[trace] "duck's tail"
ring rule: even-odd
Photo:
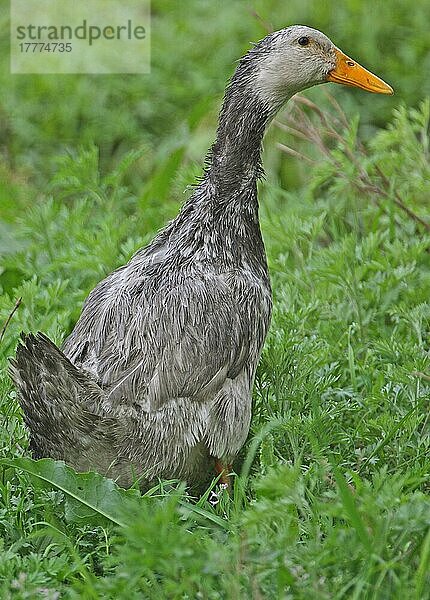
[[[10,361],[10,374],[18,390],[18,398],[24,413],[24,420],[30,431],[30,447],[35,458],[48,457],[64,460],[81,468],[85,468],[86,456],[86,447],[93,447],[97,437],[97,431],[104,419],[101,410],[104,392],[90,376],[76,368],[54,343],[42,333],[22,335],[15,359]]]

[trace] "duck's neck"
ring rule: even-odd
[[[257,181],[263,174],[261,162],[261,148],[264,131],[279,107],[272,107],[258,98],[252,90],[252,86],[237,80],[237,72],[227,90],[220,116],[216,139],[210,151],[205,175],[177,216],[156,240],[163,244],[167,243],[174,256],[193,257],[193,260],[212,260],[221,265],[253,264],[253,269],[266,273],[266,262],[258,215]]]
[[[249,185],[255,187],[256,180],[263,175],[261,159],[262,140],[267,126],[279,108],[262,101],[252,88],[249,82],[236,81],[238,77],[234,77],[226,92],[218,126],[216,139],[210,151],[210,160],[207,175],[212,183],[217,189],[222,200],[228,201],[231,196],[237,196],[238,191]]]
[[[264,263],[264,250],[261,236],[258,216],[257,181],[263,174],[261,159],[262,141],[266,128],[282,104],[275,102],[272,98],[272,103],[262,100],[256,90],[255,68],[252,63],[241,62],[226,91],[220,116],[216,139],[209,153],[207,167],[203,178],[176,218],[165,231],[171,241],[177,231],[185,248],[203,247],[208,251],[218,252],[219,248],[232,247],[244,252],[248,249],[252,250],[249,240],[254,240],[257,248],[253,251]]]

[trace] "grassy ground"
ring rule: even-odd
[[[1,72],[0,255],[0,324],[8,318],[18,297],[23,301],[9,322],[0,346],[0,594],[2,598],[315,598],[424,599],[430,597],[429,397],[430,233],[426,224],[430,186],[428,92],[428,2],[385,4],[349,0],[333,9],[331,3],[302,2],[225,3],[187,0],[187,12],[171,0],[153,1],[153,69],[150,77],[10,76],[5,63]],[[323,29],[346,51],[396,87],[396,98],[380,98],[353,90],[332,90],[348,116],[346,124],[322,89],[305,94],[325,110],[339,137],[330,136],[312,107],[292,103],[266,137],[265,165],[269,176],[260,188],[262,226],[270,264],[275,301],[273,321],[256,378],[251,434],[238,463],[234,497],[220,496],[216,506],[205,497],[195,504],[179,483],[163,484],[148,497],[121,491],[94,475],[77,476],[60,465],[28,461],[28,438],[6,367],[20,332],[42,330],[59,343],[72,328],[88,291],[109,271],[121,264],[179,209],[186,187],[200,171],[202,158],[213,135],[220,96],[234,59],[246,49],[248,41],[264,36],[266,25],[253,15],[253,10],[276,28],[292,22],[304,22]],[[281,126],[287,123],[311,131],[320,145],[295,139]],[[283,152],[278,143],[298,149],[307,159],[298,160]]]

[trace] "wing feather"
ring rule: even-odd
[[[74,331],[66,342],[64,350],[69,357],[80,358],[82,367],[93,371],[109,402],[115,405],[123,403],[137,406],[146,411],[158,410],[172,399],[185,397],[203,400],[219,390],[231,372],[239,372],[247,357],[246,351],[238,347],[237,335],[233,336],[238,319],[238,310],[232,298],[230,289],[222,276],[205,273],[200,277],[183,277],[167,286],[153,286],[143,283],[140,294],[122,293],[120,288],[114,293],[107,287],[93,292],[97,305],[89,299]],[[101,303],[104,308],[102,314],[98,308]],[[81,354],[85,343],[85,356]]]

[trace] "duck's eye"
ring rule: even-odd
[[[310,38],[306,36],[303,36],[298,39],[298,41],[299,45],[304,46],[305,46],[309,45],[310,39]]]

